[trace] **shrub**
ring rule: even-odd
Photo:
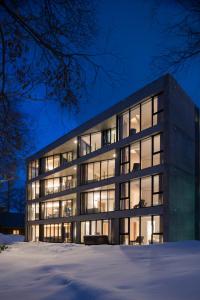
[[[1,245],[0,243],[0,253],[5,250],[8,249],[8,246],[7,246],[3,244]]]

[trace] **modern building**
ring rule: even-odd
[[[171,241],[195,239],[199,239],[199,110],[177,83],[170,75],[166,75],[149,84],[127,98],[73,130],[38,152],[28,158],[26,240],[31,241],[68,242],[83,243],[85,235],[107,235],[110,244],[139,244],[160,243],[164,241]]]
[[[21,213],[9,212],[5,210],[0,208],[0,233],[6,234],[23,235],[25,234],[25,218],[24,214]]]

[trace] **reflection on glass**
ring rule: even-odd
[[[129,111],[123,114],[119,117],[119,135],[120,139],[121,139],[125,138],[129,136]]]
[[[134,218],[130,218],[130,244],[136,244],[140,242],[139,235],[140,237],[139,230],[139,218],[137,217],[132,217]]]
[[[151,182],[151,177],[145,177],[141,179],[141,201],[143,204],[143,206],[151,206],[151,197],[152,193]]]
[[[152,101],[150,100],[147,101],[142,103],[141,106],[141,130],[143,130],[152,126]]]
[[[151,166],[152,158],[151,140],[151,139],[152,138],[148,138],[141,141],[141,166],[142,170],[143,168],[147,168]]]
[[[140,107],[138,106],[136,107],[132,109],[131,108],[130,124],[131,132],[133,129],[133,133],[136,132],[136,133],[140,131]]]
[[[138,142],[133,144],[132,144],[130,148],[130,160],[131,170],[129,171],[138,171],[140,168],[140,143]]]
[[[144,239],[143,240],[144,244],[151,244],[152,242],[152,225],[151,216],[144,216],[146,217],[141,217],[141,235]]]
[[[131,210],[133,208],[139,208],[140,206],[140,180],[138,179],[136,180],[131,181],[130,186],[131,184],[130,189],[130,206]]]

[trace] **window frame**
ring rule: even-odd
[[[117,116],[117,132],[118,140],[124,139],[123,137],[122,139],[122,135],[120,123],[121,116],[122,118],[124,114],[128,113],[129,123],[129,134],[126,138],[132,135],[131,130],[134,128],[131,128],[131,111],[138,107],[139,108],[140,118],[139,131],[135,133],[138,133],[142,131],[155,126],[159,124],[161,122],[157,120],[157,124],[154,124],[154,116],[162,116],[163,114],[164,109],[163,108],[163,92],[160,93],[155,95],[151,97],[144,99],[139,103],[131,107],[127,110],[124,111]],[[151,101],[151,126],[144,129],[140,129],[142,128],[142,114],[141,105],[148,101]],[[158,106],[160,106],[156,112],[155,109],[154,104],[156,98],[160,99],[162,100],[158,101]]]
[[[78,144],[77,151],[78,157],[82,157],[95,151],[97,151],[97,150],[102,148],[102,131],[96,131],[94,132],[85,134],[78,136]],[[100,140],[100,144],[101,146],[99,148],[92,151],[91,140],[92,135],[98,134],[99,133],[101,135]],[[90,140],[89,144],[88,148],[89,146],[89,151],[86,151],[86,154],[81,154],[82,150],[81,152],[81,138],[85,137],[83,136],[89,136],[89,140]]]
[[[114,202],[113,209],[114,210],[109,210],[110,205],[109,204],[110,199],[109,196],[109,192],[111,191],[115,193],[115,189],[107,189],[105,190],[100,190],[94,191],[82,192],[80,196],[81,201],[80,202],[80,213],[81,215],[92,214],[102,213],[107,212],[114,211],[115,209],[115,195],[113,201]],[[100,205],[98,206],[100,207],[99,211],[95,211],[96,209],[94,206],[94,195],[95,193],[99,193],[100,196],[99,201]],[[107,205],[107,211],[102,211],[102,205],[101,207],[102,201],[102,195],[103,191],[105,193],[106,191],[107,195],[106,201]],[[93,205],[92,209],[88,209],[88,202],[87,204],[88,198],[88,194],[92,194],[92,201]],[[86,195],[86,199],[85,197]],[[105,199],[104,200],[105,202]]]
[[[163,173],[158,173],[153,175],[136,178],[135,179],[120,183],[119,190],[119,194],[120,210],[134,210],[140,208],[146,208],[158,206],[163,205]],[[150,178],[151,180],[151,205],[147,206],[141,206],[141,193],[142,195],[141,185],[142,179],[146,179],[144,178]],[[138,205],[134,205],[138,207],[135,207],[131,208],[130,206],[131,200],[131,182],[135,181],[133,180],[139,180],[139,201]],[[158,192],[154,192],[154,178],[157,176],[159,176],[159,190]],[[122,185],[123,185],[126,184],[128,185],[128,196],[124,197],[120,196],[122,195]],[[162,195],[162,203],[158,204],[155,204],[154,201],[154,195]],[[126,200],[128,203],[128,208],[122,209],[123,205],[120,203],[122,203]],[[160,180],[162,184],[160,188]]]
[[[163,164],[163,152],[164,154],[163,147],[163,133],[161,132],[155,134],[144,138],[138,141],[136,141],[124,147],[120,148],[120,175],[124,175],[129,173],[132,172],[136,172],[133,170],[131,170],[131,146],[137,143],[139,143],[140,152],[139,159],[139,169],[136,171],[141,170],[143,170],[150,167]],[[150,144],[151,155],[150,160],[151,162],[151,166],[145,167],[142,168],[142,142],[146,140],[149,139],[150,139],[151,146]],[[160,150],[158,151],[154,151],[154,140],[156,136],[160,136]],[[125,149],[128,149],[128,160],[123,162],[122,161],[122,155],[124,150],[125,152]],[[155,155],[157,155],[160,154],[160,164],[154,164],[154,159]],[[128,169],[127,167],[128,172],[122,172],[123,168],[124,165],[128,165]]]
[[[116,159],[114,158],[110,158],[112,159],[103,160],[92,162],[81,164],[80,169],[81,169],[80,173],[81,177],[80,179],[81,185],[90,184],[88,183],[96,182],[110,178],[114,177],[115,175],[115,171]],[[98,164],[99,162],[100,168],[100,175],[99,179],[94,179],[94,168],[95,164]],[[109,161],[114,161],[114,172],[113,176],[109,176]],[[107,164],[107,176],[105,177],[103,177],[102,172],[102,165],[105,161]],[[88,180],[88,166],[91,165],[92,165],[92,175],[93,179],[92,180]]]
[[[162,232],[154,232],[153,224],[154,220],[154,217],[160,217],[160,223],[163,222],[163,215],[159,215],[153,214],[151,215],[136,216],[130,217],[120,218],[119,221],[119,241],[121,241],[121,237],[123,236],[127,236],[128,238],[128,245],[132,245],[131,244],[133,241],[130,240],[130,224],[131,218],[134,218],[139,220],[139,236],[141,236],[142,220],[143,217],[147,217],[147,216],[151,217],[151,228],[152,226],[151,240],[150,244],[153,244],[153,239],[154,235],[161,236],[161,237],[163,241],[163,229]],[[126,232],[122,232],[121,229],[121,221],[123,220],[128,219],[128,231]],[[141,242],[139,242],[139,245],[141,245]]]

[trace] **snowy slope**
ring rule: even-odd
[[[194,241],[173,243],[138,247],[128,246],[90,246],[63,244],[31,243],[18,243],[10,245],[8,250],[0,253],[0,300],[21,299],[38,300],[42,299],[49,300],[101,300],[124,300],[128,299],[133,300],[200,300],[200,242]]]
[[[5,235],[1,233],[0,234],[0,244],[12,244],[17,242],[21,242],[24,241],[24,236],[18,235]]]

